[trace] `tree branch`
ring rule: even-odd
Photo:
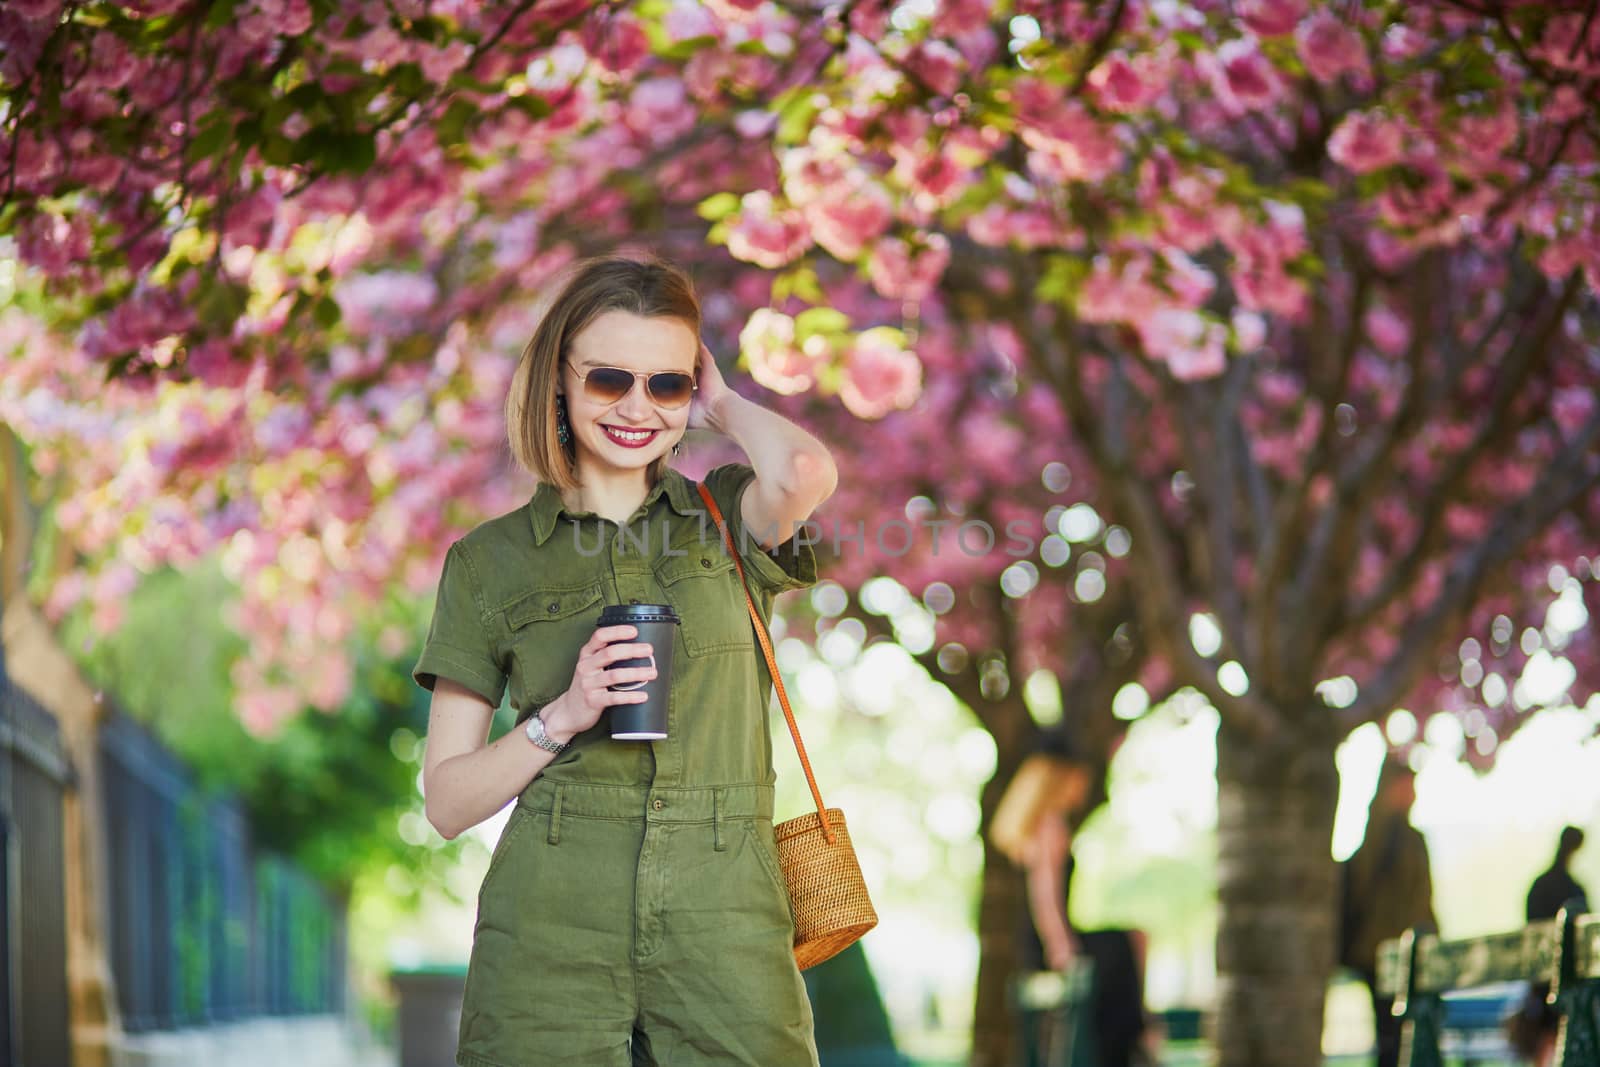
[[[1373,619],[1413,583],[1438,540],[1448,505],[1457,499],[1477,461],[1490,449],[1504,443],[1516,427],[1510,416],[1523,384],[1549,356],[1549,344],[1579,289],[1579,277],[1575,272],[1567,281],[1559,297],[1551,302],[1542,325],[1524,334],[1505,360],[1492,390],[1492,407],[1471,442],[1454,458],[1420,504],[1421,525],[1409,551],[1369,596],[1352,604],[1344,598],[1330,598],[1337,608],[1326,620],[1329,627],[1355,628]]]
[[[1500,511],[1491,533],[1459,559],[1433,604],[1403,629],[1396,652],[1354,704],[1340,713],[1341,726],[1351,730],[1388,712],[1407,691],[1434,652],[1446,625],[1466,614],[1487,577],[1514,556],[1534,536],[1582,496],[1600,486],[1600,462],[1592,452],[1600,438],[1600,410],[1595,411],[1555,463],[1547,467],[1532,490]]]

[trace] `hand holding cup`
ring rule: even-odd
[[[620,661],[651,658],[653,651],[651,645],[632,642],[638,632],[633,625],[616,625],[597,628],[581,648],[570,687],[549,705],[543,716],[547,732],[558,741],[564,743],[596,724],[604,711],[612,705],[642,703],[650,697],[642,685],[657,676],[654,666],[613,666]]]

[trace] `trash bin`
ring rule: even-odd
[[[467,968],[464,964],[432,965],[392,970],[389,978],[398,1000],[396,1015],[399,1067],[450,1067],[454,1065]]]

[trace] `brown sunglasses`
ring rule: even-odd
[[[698,387],[692,375],[681,372],[639,372],[616,367],[596,366],[583,373],[572,367],[573,373],[583,382],[586,399],[608,405],[622,400],[632,389],[636,378],[645,380],[647,394],[654,403],[663,408],[679,408],[689,403]]]

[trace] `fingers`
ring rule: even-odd
[[[635,659],[647,659],[652,656],[654,651],[649,643],[620,643],[604,647],[594,654],[593,661],[596,665],[603,667],[620,660]]]
[[[624,641],[637,636],[637,630],[635,626],[624,624],[596,628],[585,645],[583,651],[590,652],[615,642]]]
[[[649,698],[644,688],[615,691],[610,687],[648,682],[659,675],[653,663],[654,649],[649,643],[629,641],[637,636],[637,628],[631,625],[620,624],[596,629],[581,650],[575,674],[577,695],[595,716],[606,707],[624,703],[641,703]],[[611,667],[614,663],[628,660],[643,661],[642,665]]]
[[[629,667],[627,668],[618,668],[603,672],[599,676],[607,686],[611,686],[628,683],[649,681],[657,676],[657,670],[652,667]]]

